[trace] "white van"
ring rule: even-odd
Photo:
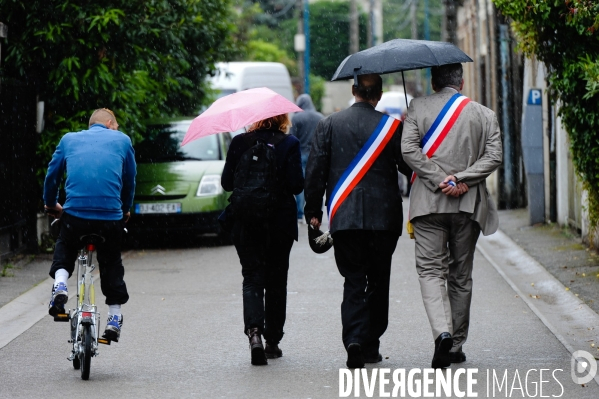
[[[294,103],[292,86],[290,77],[286,67],[282,63],[268,62],[230,62],[228,63],[217,63],[217,75],[210,79],[212,88],[219,91],[219,97],[248,89],[262,87],[266,87],[276,92]]]
[[[407,114],[408,105],[406,103],[406,95],[408,103],[414,98],[408,94],[407,95],[402,91],[384,91],[381,98],[376,107],[376,110],[385,113],[403,121]]]

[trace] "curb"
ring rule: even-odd
[[[596,359],[599,355],[597,348],[599,341],[599,315],[571,292],[539,263],[506,235],[501,231],[487,237],[481,236],[476,247],[484,257],[485,257],[516,293],[572,355],[577,350],[583,350],[591,353]],[[594,381],[599,385],[599,375],[595,375]],[[591,341],[595,346],[591,348]]]

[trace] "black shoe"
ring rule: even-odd
[[[345,365],[349,368],[363,368],[365,364],[364,357],[362,353],[361,345],[356,343],[350,343],[347,348],[348,357]]]
[[[251,365],[266,365],[268,364],[263,344],[261,338],[261,334],[258,328],[253,328],[247,331],[247,336],[248,334],[251,353]]]
[[[449,354],[450,362],[453,363],[461,363],[466,361],[466,356],[464,352],[460,351],[458,352],[450,352]]]
[[[367,363],[377,363],[382,361],[383,359],[381,354],[379,353],[377,353],[373,355],[365,355],[364,358],[364,362]]]
[[[453,345],[453,341],[451,336],[448,332],[444,332],[437,337],[435,341],[435,350],[434,355],[431,366],[433,369],[449,367],[451,363],[450,360],[449,352]]]
[[[272,359],[279,358],[283,356],[282,351],[278,346],[277,344],[269,344],[267,341],[265,348],[265,354],[267,359]]]

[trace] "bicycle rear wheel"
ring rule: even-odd
[[[93,339],[91,331],[91,325],[88,324],[83,326],[82,341],[82,350],[79,356],[81,368],[81,377],[84,381],[89,379],[92,351],[92,341]]]

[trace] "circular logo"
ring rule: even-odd
[[[579,384],[585,384],[589,382],[594,378],[597,373],[597,362],[593,356],[588,352],[582,350],[578,350],[572,354],[571,363],[571,376],[574,383]]]

